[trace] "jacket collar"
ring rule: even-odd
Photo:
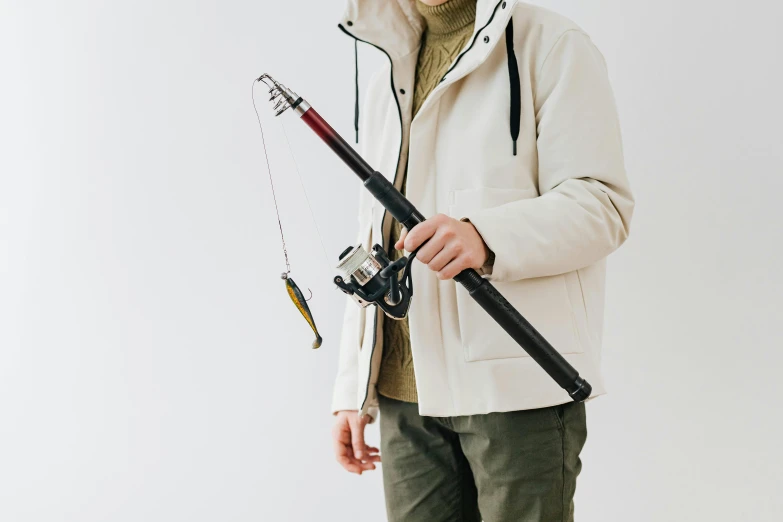
[[[519,77],[518,67],[513,45],[513,26],[510,22],[512,13],[519,0],[477,0],[476,15],[473,31],[467,47],[458,56],[439,83],[432,91],[419,109],[419,114],[424,113],[427,107],[435,102],[447,86],[463,77],[479,66],[486,58],[505,32],[505,38],[509,71],[510,93],[510,132],[513,143],[512,154],[517,155],[516,142],[519,135],[520,104]],[[362,40],[384,51],[392,63],[418,50],[426,23],[414,4],[418,0],[347,0],[347,5],[338,24],[339,28],[357,41]],[[354,111],[354,124],[357,144],[359,139],[358,54],[355,45],[356,81],[356,95]],[[479,32],[483,41],[492,45],[475,44]],[[409,75],[413,75],[413,70],[408,70]],[[415,64],[415,59],[407,62]]]
[[[342,30],[359,39],[378,47],[387,53],[392,60],[405,56],[418,49],[425,26],[425,21],[415,7],[416,0],[347,0],[346,6],[338,24]],[[517,0],[477,0],[476,17],[473,32],[469,41],[473,41],[477,32],[481,31],[483,36],[488,36],[496,42],[505,28]]]

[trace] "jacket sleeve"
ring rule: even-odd
[[[566,273],[589,265],[605,257],[619,247],[628,237],[634,201],[625,172],[619,119],[603,56],[586,34],[580,30],[569,30],[559,37],[546,56],[535,79],[535,103],[539,168],[538,177],[538,197],[514,201],[496,207],[479,209],[465,216],[476,228],[495,257],[494,262],[482,270],[486,279],[501,282]]]
[[[339,359],[332,397],[332,413],[344,410],[358,410],[360,406],[359,401],[359,351],[361,347],[365,322],[370,315],[367,308],[361,308],[350,296],[345,296],[345,308],[343,314],[342,330],[340,334],[340,350]],[[366,159],[367,146],[373,139],[377,139],[371,132],[369,122],[375,109],[374,104],[379,97],[378,93],[388,89],[388,79],[391,72],[388,66],[376,70],[369,78],[359,121],[359,144],[355,147],[358,153]],[[359,228],[354,245],[360,243],[369,248],[368,240],[371,233],[374,198],[361,182],[359,183],[357,197],[359,203],[357,217]],[[375,310],[374,306],[369,309]]]
[[[333,414],[343,410],[358,410],[358,373],[359,329],[360,314],[365,312],[350,297],[346,296],[346,302],[344,310],[341,336],[339,346],[339,356],[338,369],[333,392],[331,409]]]
[[[358,357],[361,344],[362,327],[365,316],[366,310],[362,308],[349,296],[345,295],[345,303],[339,345],[338,368],[334,386],[331,409],[333,413],[343,410],[358,410]],[[359,194],[359,232],[354,244],[360,243],[364,244],[366,238],[362,237],[364,231],[366,227],[362,219],[362,210],[367,203],[365,194]],[[366,192],[362,184],[359,191]]]
[[[359,381],[358,360],[362,339],[364,322],[366,318],[367,310],[360,307],[350,296],[346,296],[339,344],[338,369],[333,390],[331,409],[333,413],[344,410],[359,410]],[[368,233],[371,226],[373,199],[363,184],[359,184],[357,193],[358,207],[357,217],[358,231],[355,243],[365,244],[367,239],[363,234]],[[367,120],[370,109],[369,103],[373,96],[372,91],[380,86],[379,80],[383,78],[383,70],[375,72],[370,78],[361,113],[359,143],[355,148],[364,157],[367,140],[372,139],[368,131]]]

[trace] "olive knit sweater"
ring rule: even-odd
[[[476,8],[476,0],[448,0],[444,3],[436,6],[430,6],[416,0],[416,8],[426,22],[417,63],[414,86],[412,116],[416,114],[426,98],[466,44],[473,32]],[[408,402],[418,402],[407,319],[397,320],[384,316],[383,323],[383,351],[377,390],[380,395]],[[402,226],[395,220],[391,228],[389,246],[390,258],[395,261],[404,255],[403,250],[394,250],[394,245],[399,238]],[[407,164],[401,190],[404,194],[407,178]]]

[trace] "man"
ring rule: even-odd
[[[385,52],[389,64],[372,77],[363,106],[359,138],[362,156],[401,190],[428,219],[407,232],[362,188],[360,193],[358,242],[367,249],[379,242],[396,258],[421,246],[413,272],[414,296],[406,321],[391,320],[376,307],[360,308],[349,299],[345,312],[339,363],[332,408],[336,418],[333,436],[337,460],[350,472],[373,470],[381,458],[389,521],[573,521],[573,497],[581,463],[579,455],[586,438],[585,403],[575,403],[451,278],[468,266],[479,270],[593,386],[592,398],[605,393],[600,367],[605,258],[627,239],[634,203],[624,168],[619,122],[603,56],[583,30],[562,16],[516,0],[349,0],[339,26],[344,32]],[[364,444],[364,427],[380,416],[381,450]]]

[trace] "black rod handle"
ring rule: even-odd
[[[580,377],[578,372],[564,358],[505,298],[490,282],[483,278],[474,269],[466,269],[453,278],[465,287],[471,296],[561,387],[567,391],[574,401],[578,402],[587,399],[592,391],[592,387],[587,381]]]

